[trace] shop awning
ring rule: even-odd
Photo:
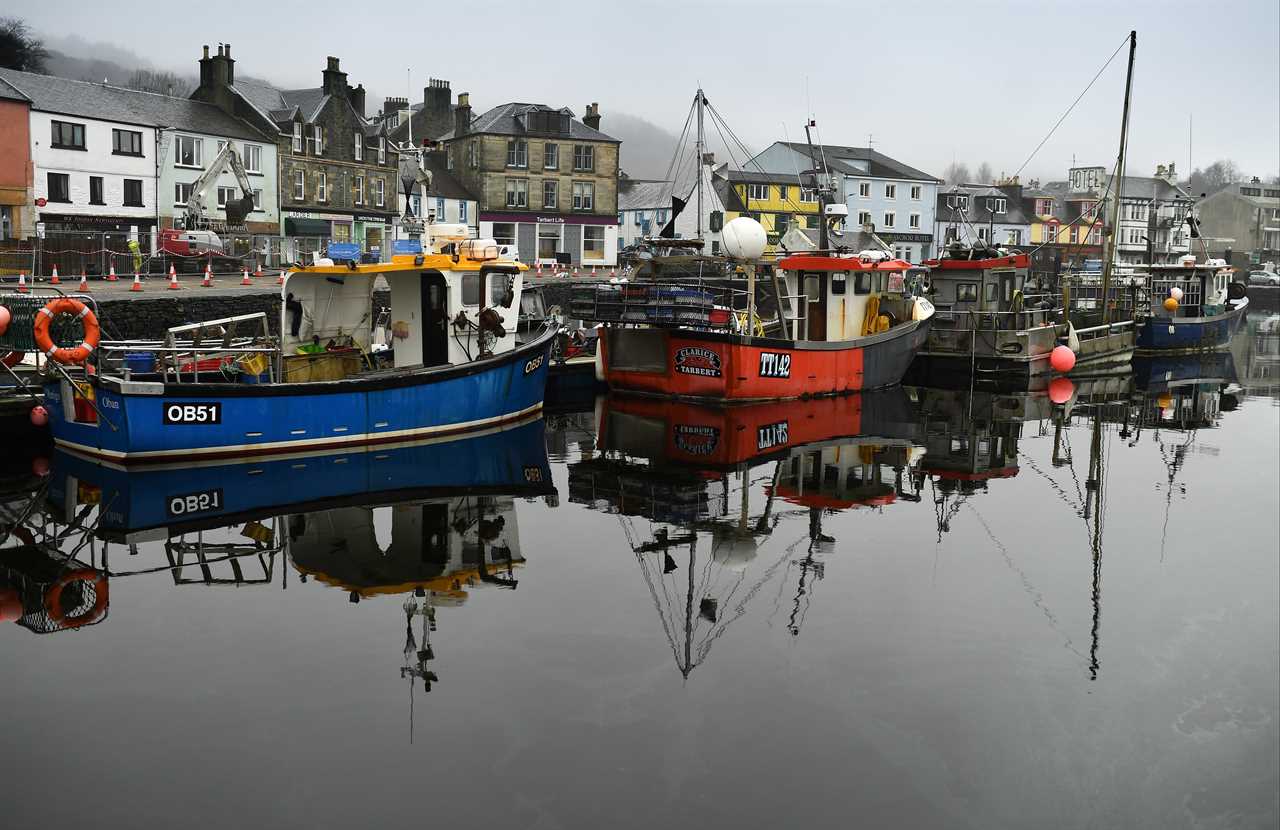
[[[297,218],[285,217],[285,236],[320,237],[327,238],[330,234],[330,222],[326,220],[303,218]]]

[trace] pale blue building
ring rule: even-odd
[[[823,160],[834,177],[837,195],[848,207],[847,227],[853,230],[869,225],[875,234],[893,249],[895,256],[914,262],[920,262],[935,255],[937,250],[934,238],[937,195],[941,180],[872,149],[837,145],[808,145],[795,142],[775,142],[743,166],[746,171],[796,175],[797,184],[807,184],[810,180],[801,181],[801,174],[821,167]]]

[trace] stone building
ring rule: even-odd
[[[1214,256],[1226,256],[1228,252],[1232,253],[1232,264],[1244,269],[1270,262],[1280,262],[1280,184],[1265,184],[1255,177],[1251,182],[1233,184],[1201,201],[1197,206],[1200,227],[1208,252]]]
[[[587,266],[616,265],[618,224],[617,176],[620,141],[600,131],[599,104],[589,104],[581,121],[567,108],[555,109],[542,104],[506,103],[474,117],[467,93],[461,93],[453,110],[453,128],[437,138],[446,146],[449,167],[464,189],[476,197],[479,205],[479,233],[511,248],[527,263],[551,264],[559,260]]]
[[[235,79],[235,65],[229,45],[220,45],[216,55],[210,56],[207,45],[200,63],[200,86],[191,97],[210,102],[277,133],[280,162],[280,200],[287,255],[300,260],[313,251],[324,251],[334,243],[358,246],[362,252],[380,251],[390,232],[396,215],[398,184],[398,156],[389,142],[383,121],[367,118],[364,86],[350,86],[337,57],[328,57],[319,88],[282,90],[261,83]]]

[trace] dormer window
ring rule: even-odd
[[[959,195],[949,195],[947,198],[947,206],[953,209],[967,210],[969,203],[969,196],[963,194]]]
[[[386,164],[386,146],[385,137],[379,135],[377,149],[378,164]]]
[[[354,152],[354,159],[357,161],[363,161],[364,153],[364,142],[363,135],[357,131],[354,135],[354,142],[353,146]]]
[[[303,126],[301,122],[293,122],[292,149],[295,154],[301,154],[303,151]]]
[[[1007,209],[1007,200],[1003,198],[992,198],[987,200],[987,206],[989,211],[998,214],[1004,214]]]

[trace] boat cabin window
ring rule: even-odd
[[[978,298],[978,291],[976,283],[958,283],[956,286],[956,302],[977,302]]]
[[[996,302],[998,294],[998,286],[994,283],[985,283],[985,302],[992,303]]]
[[[871,272],[859,272],[855,274],[855,283],[854,290],[856,295],[865,295],[871,293],[872,287],[872,276]]]
[[[521,294],[521,315],[533,318],[540,318],[545,316],[545,312],[542,291],[526,291]]]
[[[846,292],[846,274],[841,272],[832,274],[831,293],[834,295],[844,295]]]
[[[804,276],[804,293],[808,302],[814,302],[818,301],[821,288],[821,281],[819,275],[811,273]]]
[[[1003,293],[1003,302],[1007,303],[1011,303],[1013,299],[1014,287],[1014,279],[1007,279],[1002,281]]]
[[[510,308],[514,300],[514,277],[508,273],[494,272],[488,275],[490,294],[490,305]]]
[[[480,275],[477,273],[465,273],[461,279],[461,303],[466,306],[478,307],[480,303]]]

